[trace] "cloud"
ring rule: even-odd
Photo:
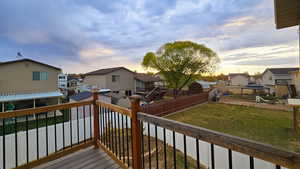
[[[295,56],[292,50],[296,49],[297,33],[295,28],[277,31],[275,28],[272,3],[268,0],[187,0],[183,1],[177,0],[168,0],[164,1],[152,0],[112,0],[108,1],[100,0],[77,0],[49,1],[31,0],[21,1],[1,0],[0,5],[0,61],[14,57],[18,51],[28,57],[56,65],[62,65],[64,70],[72,72],[86,71],[92,68],[98,69],[102,67],[125,66],[140,68],[140,63],[144,54],[149,51],[154,51],[167,42],[178,40],[191,40],[202,43],[216,51],[223,60],[220,71],[234,67],[240,62],[239,66],[247,59],[254,57],[258,60],[277,58],[276,53],[282,58]],[[281,49],[272,54],[268,47],[272,48],[278,45]],[[281,45],[289,46],[294,49],[283,49]],[[267,54],[261,54],[265,49]],[[248,51],[252,48],[256,50]],[[106,59],[105,64],[102,59]]]

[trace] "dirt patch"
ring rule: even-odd
[[[220,103],[230,104],[235,105],[239,105],[253,107],[268,109],[277,110],[292,111],[292,108],[286,105],[280,104],[272,104],[262,103],[258,103],[241,99],[239,99],[228,97],[222,97],[220,101]]]

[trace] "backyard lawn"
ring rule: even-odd
[[[225,133],[250,139],[273,145],[274,146],[285,149],[288,149],[292,151],[300,152],[300,134],[296,134],[293,130],[293,125],[292,112],[276,110],[262,109],[260,108],[231,105],[216,103],[206,103],[208,104],[203,104],[191,109],[182,112],[167,116],[167,118],[183,122],[202,127]]]

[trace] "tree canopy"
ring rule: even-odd
[[[155,52],[149,52],[144,56],[142,64],[145,68],[150,68],[156,70],[164,79],[167,83],[168,87],[174,89],[174,95],[177,95],[180,90],[187,85],[188,85],[198,78],[199,74],[213,72],[219,62],[219,59],[216,53],[212,50],[204,45],[189,41],[176,41],[171,43],[166,43]]]

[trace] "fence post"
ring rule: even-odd
[[[98,101],[98,90],[94,90],[93,93],[93,120],[94,126],[93,124],[94,132],[93,130],[94,136],[94,142],[95,148],[98,148],[98,146],[97,142],[99,138],[99,109],[97,104],[96,103],[97,99]]]
[[[141,161],[141,131],[139,123],[137,116],[137,114],[140,110],[140,96],[136,95],[134,95],[130,97],[131,103],[131,110],[132,128],[132,149],[133,165],[133,169],[140,169],[142,168]]]

